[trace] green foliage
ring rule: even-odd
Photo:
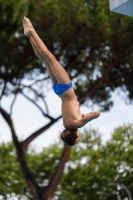
[[[1,29],[0,34],[0,42],[1,44],[5,42],[7,45],[9,40],[10,42],[13,38],[14,40],[14,35],[18,28],[22,22],[23,16],[26,15],[27,15],[28,9],[28,7],[26,1],[20,0],[19,1],[15,0],[9,0],[11,1],[4,0],[0,0],[0,14],[1,12],[0,19],[0,25]]]
[[[4,144],[3,142],[0,146],[0,181],[0,195],[4,198],[2,199],[7,199],[10,197],[14,196],[14,194],[19,196],[23,196],[24,195],[27,187],[25,181],[22,176],[22,174],[20,170],[19,165],[16,158],[16,153],[12,143],[10,143]]]
[[[64,170],[64,174],[60,183],[57,188],[55,194],[55,198],[59,197],[57,198],[60,200],[64,199],[69,200],[71,195],[71,200],[81,200],[79,199],[87,200],[91,199],[98,200],[106,200],[117,199],[116,191],[117,193],[117,187],[109,187],[110,184],[118,183],[123,184],[130,190],[132,197],[133,195],[133,186],[132,181],[133,177],[132,173],[133,169],[133,125],[125,125],[119,127],[115,129],[110,140],[103,144],[101,138],[101,134],[96,130],[85,130],[82,134],[82,141],[77,145],[72,148],[70,157],[68,162]],[[16,160],[15,152],[14,152],[12,144],[0,144],[0,162],[2,167],[0,169],[0,177],[2,181],[0,187],[0,194],[4,196],[8,194],[14,193],[20,197],[24,195],[33,199],[33,198],[25,184]],[[27,159],[30,167],[36,179],[40,186],[45,187],[47,186],[56,167],[60,157],[62,148],[57,143],[51,146],[42,150],[42,152],[38,153],[32,148],[32,150],[28,150],[27,155]],[[127,195],[124,190],[120,190],[119,192],[123,200]]]
[[[50,179],[55,171],[55,169],[60,158],[62,150],[62,148],[59,148],[58,145],[54,144],[56,145],[51,146],[48,148],[44,148],[42,152],[40,153],[36,153],[33,149],[32,153],[33,152],[32,154],[27,154],[27,160],[29,164],[30,169],[31,169],[33,174],[34,174],[35,179],[38,180],[39,185],[43,187],[48,185]]]
[[[78,159],[75,156],[75,160],[69,162],[69,166],[66,174],[64,174],[61,184],[61,190],[65,198],[63,199],[67,199],[71,195],[71,200],[82,199],[86,200],[93,199],[107,199],[105,200],[117,199],[117,195],[113,194],[114,190],[116,193],[116,187],[110,188],[109,185],[113,183],[119,183],[123,184],[128,187],[132,195],[133,187],[132,181],[133,159],[132,155],[133,151],[133,128],[131,124],[126,126],[116,128],[113,133],[111,139],[105,145],[101,144],[101,141],[97,132],[94,136],[93,131],[88,132],[87,135],[89,141],[86,140],[86,134],[85,139],[80,145],[73,148],[70,158],[71,161],[71,156],[74,157],[73,155],[77,155],[77,153],[80,155]],[[121,189],[120,194],[123,200],[128,195]],[[62,197],[58,198],[62,200]]]
[[[25,196],[29,199],[33,199],[33,197],[23,177],[18,163],[16,157],[16,153],[12,143],[8,143],[6,144],[2,143],[0,146],[0,181],[0,194],[3,198],[7,199],[10,197],[14,197],[14,195],[21,199]],[[27,153],[27,159],[32,172],[34,175],[39,185],[43,187],[48,185],[48,183],[51,177],[54,172],[56,166],[59,161],[59,156],[60,158],[62,148],[59,148],[56,144],[46,149],[45,149],[40,153],[36,153],[34,149],[30,149]]]
[[[129,17],[110,12],[108,1],[91,0],[87,1],[83,0],[70,0],[66,1],[54,0],[45,0],[19,1],[13,0],[9,2],[8,0],[0,0],[1,22],[2,29],[1,33],[0,41],[3,45],[0,48],[0,75],[1,79],[0,86],[6,82],[7,84],[4,94],[7,95],[24,90],[23,84],[20,83],[25,79],[34,81],[40,76],[46,77],[47,73],[44,66],[42,64],[35,56],[33,50],[29,41],[23,34],[22,19],[24,15],[30,18],[39,35],[50,50],[57,58],[66,69],[71,78],[76,77],[75,82],[75,89],[78,97],[82,96],[87,91],[92,89],[95,84],[97,84],[110,65],[111,58],[113,57],[112,65],[114,65],[101,85],[98,85],[98,89],[89,97],[94,104],[98,104],[100,109],[104,111],[108,110],[112,107],[113,103],[111,99],[111,92],[120,86],[122,90],[127,91],[127,97],[131,102],[133,98],[133,81],[132,77],[133,69],[133,47],[132,43],[133,39],[133,19]],[[37,91],[41,89],[36,83]],[[15,37],[14,33],[17,33]]]

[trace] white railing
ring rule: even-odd
[[[128,200],[132,200],[132,197],[130,192],[128,188],[123,184],[117,183],[112,183],[114,184],[110,184],[109,187],[113,187],[113,186],[117,187],[121,187],[120,188],[125,190],[125,191],[128,196]],[[121,196],[119,194],[118,198],[121,200]]]

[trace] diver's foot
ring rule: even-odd
[[[29,37],[31,33],[32,30],[34,30],[33,26],[32,25],[32,24],[28,18],[24,17],[23,22],[24,34]]]

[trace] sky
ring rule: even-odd
[[[100,117],[92,121],[85,125],[85,129],[91,128],[98,129],[102,136],[102,141],[105,142],[110,139],[112,133],[115,128],[121,125],[131,123],[133,124],[133,105],[126,105],[125,102],[119,94],[118,96],[118,90],[112,94],[112,98],[114,102],[114,105],[109,112],[102,112]],[[26,139],[29,135],[43,126],[48,123],[48,119],[44,118],[38,109],[33,105],[26,100],[20,94],[17,99],[14,107],[12,116],[15,128],[18,138],[22,139]],[[59,121],[46,131],[31,142],[31,145],[36,148],[40,152],[43,147],[47,147],[57,141],[58,141],[60,134],[63,129],[62,118]],[[51,90],[50,91],[47,96],[46,100],[48,103],[50,114],[54,117],[58,117],[61,113],[61,101],[59,97]],[[11,141],[11,134],[9,129],[6,123],[0,114],[0,138],[1,142],[6,142]],[[8,112],[9,110],[12,97],[4,97],[1,102],[2,107]],[[81,106],[81,112],[86,113],[92,111],[92,110],[84,106]],[[97,110],[97,106],[94,104],[94,110]]]

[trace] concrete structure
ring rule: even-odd
[[[133,16],[133,0],[110,0],[110,9],[111,11],[126,15],[131,16]]]

